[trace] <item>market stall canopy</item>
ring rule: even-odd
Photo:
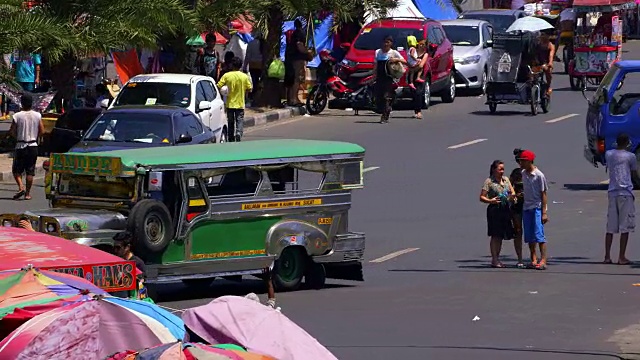
[[[4,337],[30,319],[42,313],[62,306],[69,303],[84,300],[88,300],[95,295],[106,295],[108,294],[87,280],[72,275],[51,271],[39,270],[29,267],[19,270],[0,271],[0,339]]]
[[[136,276],[139,272],[132,261],[126,261],[121,258],[111,254],[61,238],[19,228],[4,227],[0,235],[0,271],[21,269],[29,265],[42,270],[50,270],[75,275],[92,281],[94,285],[109,292],[136,289]]]
[[[61,360],[75,359],[94,360],[103,359],[112,354],[128,349],[142,349],[166,343],[173,343],[185,337],[184,325],[178,317],[148,302],[111,297],[99,298],[92,300],[72,303],[39,315],[25,323],[0,342],[0,359]]]
[[[218,345],[207,345],[196,343],[187,343],[177,342],[162,345],[139,351],[130,350],[115,354],[104,360],[120,360],[124,359],[131,360],[163,360],[167,359],[184,360],[192,359],[199,360],[276,360],[275,358],[265,355],[248,352],[241,347],[232,344]]]
[[[280,312],[253,300],[247,298],[235,296],[222,296],[205,305],[188,309],[182,315],[185,325],[195,334],[211,344],[224,343],[236,343],[251,351],[272,356],[279,360],[294,360],[298,359],[313,360],[338,360],[335,356],[308,333]]]

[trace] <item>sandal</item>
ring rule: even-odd
[[[32,199],[33,198],[29,195],[25,195],[24,199],[27,200],[27,201]]]
[[[499,262],[495,264],[491,264],[491,267],[494,268],[502,268],[506,267],[501,263]]]
[[[16,193],[13,197],[13,200],[18,200],[27,193],[26,192],[25,190],[20,190],[20,191]]]
[[[537,263],[532,263],[534,262],[527,264],[526,267],[528,269],[535,269],[540,265]]]
[[[536,270],[546,270],[546,264],[540,263],[539,264],[535,266]]]
[[[522,262],[518,262],[516,265],[517,268],[520,269],[525,269],[526,267],[526,265]]]

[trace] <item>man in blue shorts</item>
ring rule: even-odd
[[[545,270],[547,265],[547,256],[546,241],[544,233],[544,225],[548,221],[547,210],[547,197],[548,185],[544,174],[534,165],[535,155],[532,151],[524,150],[519,157],[520,164],[522,168],[522,176],[524,197],[523,210],[523,233],[524,241],[528,244],[531,255],[531,267],[540,270]],[[539,263],[536,251],[536,244],[538,244],[540,251]]]

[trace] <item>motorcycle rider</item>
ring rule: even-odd
[[[391,63],[400,63],[406,66],[406,61],[399,52],[392,48],[393,44],[393,38],[387,35],[384,39],[382,47],[375,52],[373,75],[375,80],[375,98],[377,109],[381,114],[381,118],[380,123],[388,123],[394,96],[393,89],[394,78],[388,74],[387,65]]]

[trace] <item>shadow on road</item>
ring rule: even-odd
[[[157,287],[157,302],[173,302],[200,299],[215,298],[228,295],[244,296],[250,293],[261,294],[266,294],[266,286],[262,280],[245,279],[241,282],[236,282],[224,280],[214,280],[210,286],[187,286],[181,283],[164,284]],[[355,285],[333,284],[326,284],[324,289],[328,289],[352,287]],[[299,291],[314,291],[304,284]]]
[[[530,112],[522,111],[501,111],[499,110],[494,113],[489,112],[491,111],[485,110],[477,110],[469,113],[470,114],[474,115],[487,116],[504,116],[523,115],[527,116],[527,115],[531,116]],[[510,106],[508,105],[503,105],[506,106]],[[527,105],[523,105],[521,106],[525,106]]]
[[[564,188],[571,191],[602,191],[606,191],[608,188],[608,184],[564,184]]]
[[[612,353],[594,350],[573,350],[569,349],[565,350],[561,349],[528,349],[516,348],[496,347],[474,346],[457,346],[435,345],[423,345],[399,344],[397,345],[339,345],[335,346],[327,345],[327,347],[332,349],[343,348],[406,348],[444,350],[463,350],[486,351],[512,352],[525,353],[534,353],[574,355],[600,357],[604,357],[616,359],[623,359],[620,355]]]
[[[486,272],[494,273],[537,272],[552,274],[571,275],[584,275],[591,276],[595,275],[616,276],[632,276],[636,277],[638,276],[637,272],[631,273],[616,273],[594,272],[561,271],[546,270],[524,269],[515,268],[515,265],[507,265],[503,268],[492,268],[489,263],[482,265],[464,265],[458,266],[458,269],[447,270],[443,269],[389,269],[388,272],[427,273],[446,273],[477,272],[481,273]],[[551,269],[556,263],[549,260],[548,264]],[[610,267],[614,265],[605,265]]]

